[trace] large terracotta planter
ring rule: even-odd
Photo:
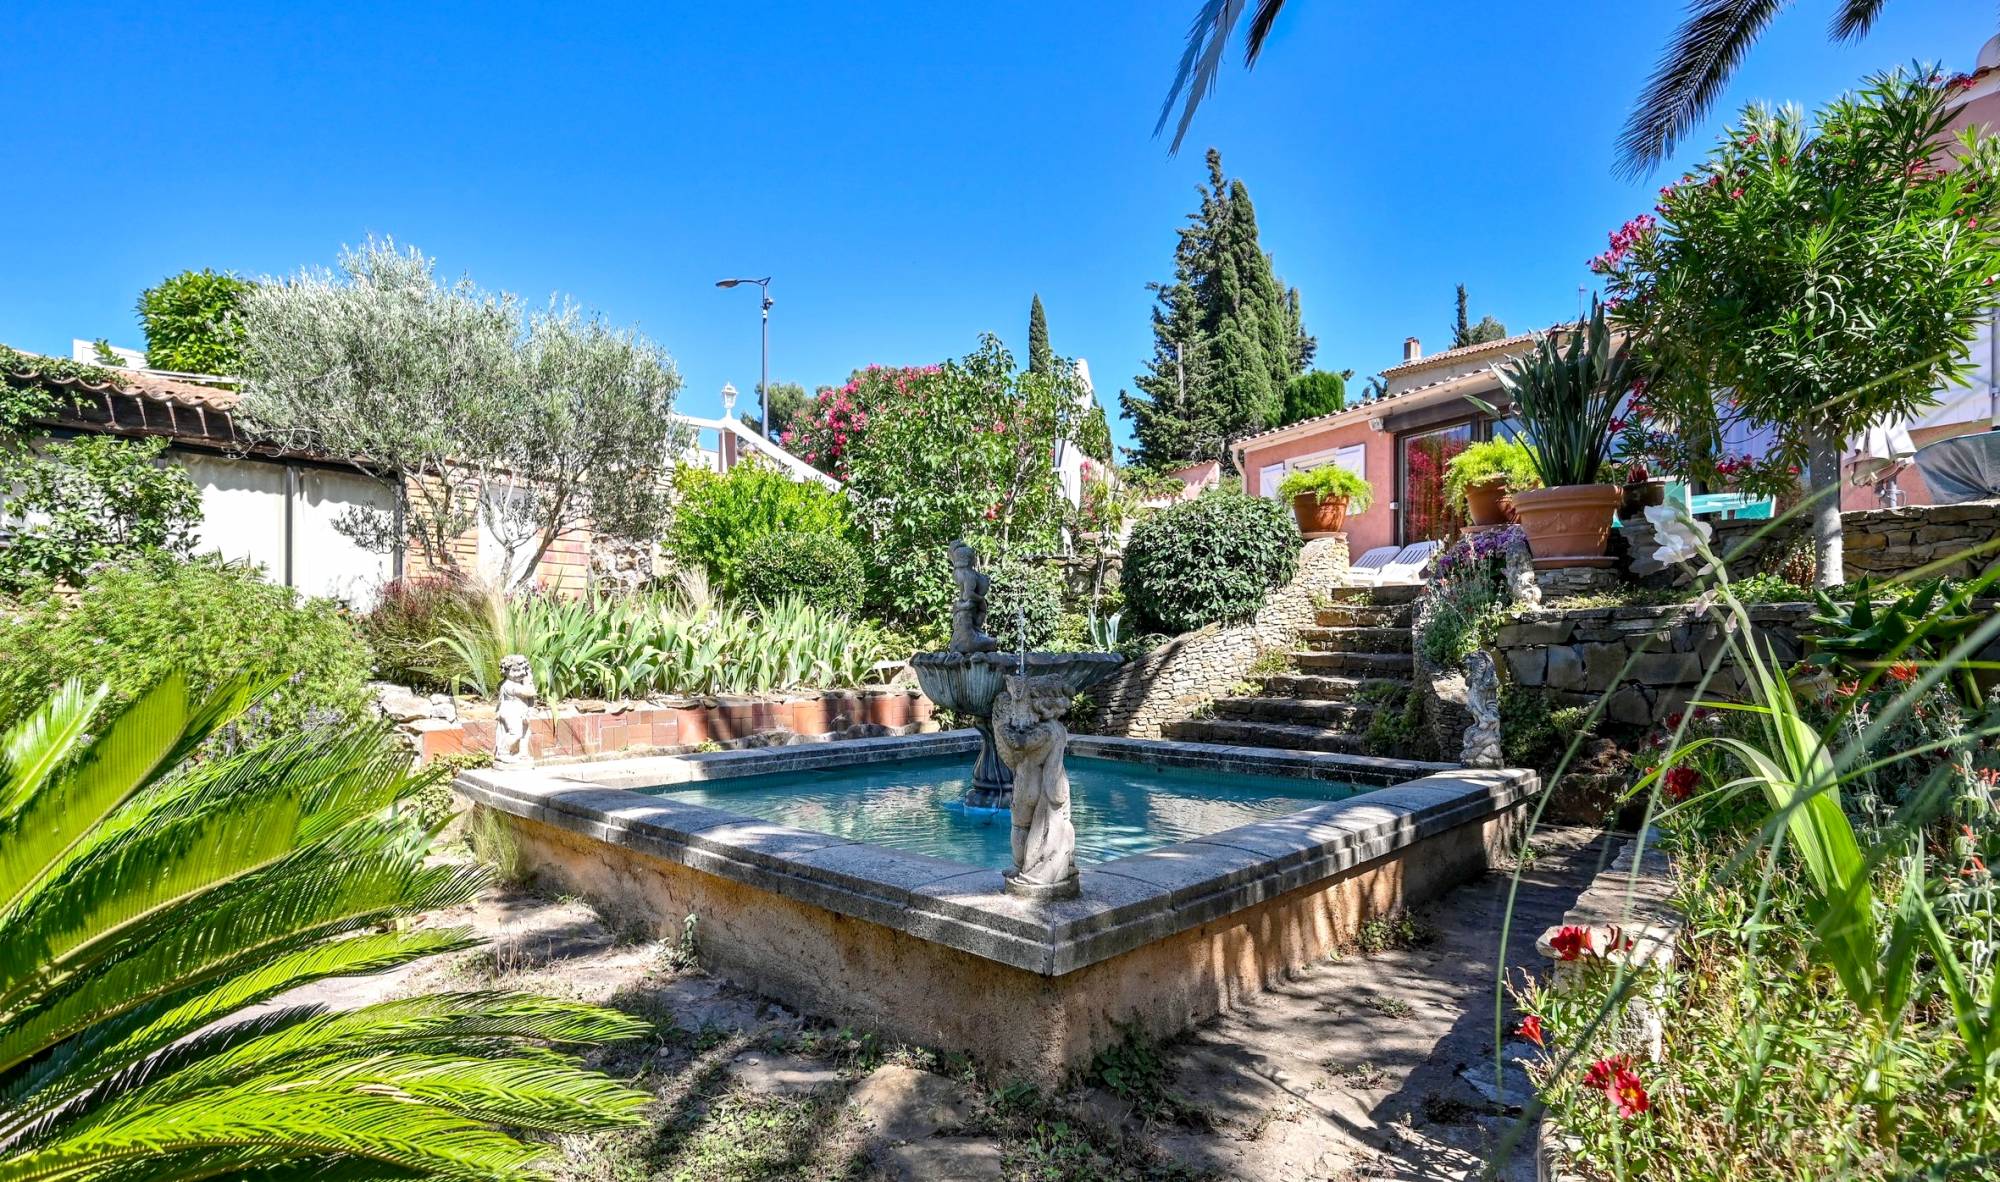
[[[1519,491],[1512,498],[1519,521],[1525,531],[1536,568],[1547,569],[1576,566],[1602,566],[1611,563],[1606,554],[1614,512],[1619,508],[1623,494],[1621,487],[1609,484],[1592,484]]]
[[[1303,493],[1292,497],[1292,508],[1301,534],[1308,539],[1330,536],[1343,530],[1348,507],[1348,497],[1322,499],[1317,493]]]
[[[1492,526],[1504,524],[1508,521],[1506,505],[1507,487],[1504,479],[1468,484],[1465,490],[1470,524],[1477,526]]]

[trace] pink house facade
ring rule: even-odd
[[[1374,488],[1374,504],[1346,521],[1350,552],[1357,555],[1374,548],[1453,537],[1461,522],[1444,500],[1441,485],[1444,463],[1472,442],[1513,433],[1513,423],[1503,416],[1508,403],[1494,375],[1495,364],[1532,343],[1532,335],[1525,334],[1423,357],[1416,337],[1405,341],[1403,362],[1382,372],[1387,389],[1382,397],[1236,441],[1231,449],[1249,494],[1276,499],[1279,482],[1290,473],[1334,463],[1360,475]],[[1503,412],[1497,420],[1468,399],[1478,398]]]

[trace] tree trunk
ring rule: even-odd
[[[1833,588],[1844,582],[1843,541],[1840,502],[1842,440],[1828,427],[1813,430],[1808,442],[1809,488],[1810,492],[1809,509],[1811,514],[1818,587]]]

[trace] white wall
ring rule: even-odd
[[[172,449],[168,455],[188,473],[200,494],[203,516],[197,530],[196,553],[218,553],[228,560],[257,563],[272,582],[288,582],[305,595],[340,599],[361,610],[372,605],[382,586],[393,577],[393,557],[365,550],[337,530],[336,524],[349,509],[393,511],[394,499],[388,484],[360,473],[295,464],[288,539],[286,504],[289,489],[285,464]]]

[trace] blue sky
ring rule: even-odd
[[[1680,11],[1671,3],[1292,2],[1254,74],[1231,67],[1177,159],[1150,133],[1196,0],[1065,3],[680,4],[348,3],[339,6],[221,3],[91,5],[15,2],[0,42],[0,133],[15,164],[0,191],[0,342],[63,353],[74,336],[140,344],[131,306],[141,288],[187,266],[259,275],[330,263],[341,246],[375,233],[420,246],[448,273],[539,299],[561,291],[664,342],[680,363],[686,410],[715,414],[724,381],[750,390],[759,364],[754,292],[714,288],[721,276],[773,274],[773,378],[825,384],[866,363],[924,363],[969,351],[987,329],[1024,354],[1028,300],[1040,291],[1058,352],[1087,357],[1107,407],[1150,352],[1147,281],[1169,277],[1172,245],[1212,143],[1249,186],[1282,278],[1299,287],[1324,367],[1371,373],[1395,361],[1404,335],[1441,348],[1457,282],[1470,286],[1474,310],[1523,329],[1571,314],[1606,231],[1649,205],[1659,180],[1623,182],[1610,171],[1615,133]],[[1994,26],[1991,4],[1896,0],[1860,48],[1828,44],[1829,0],[1810,0],[1779,16],[1728,97],[1819,102],[1873,69],[1920,57],[1964,70]]]

